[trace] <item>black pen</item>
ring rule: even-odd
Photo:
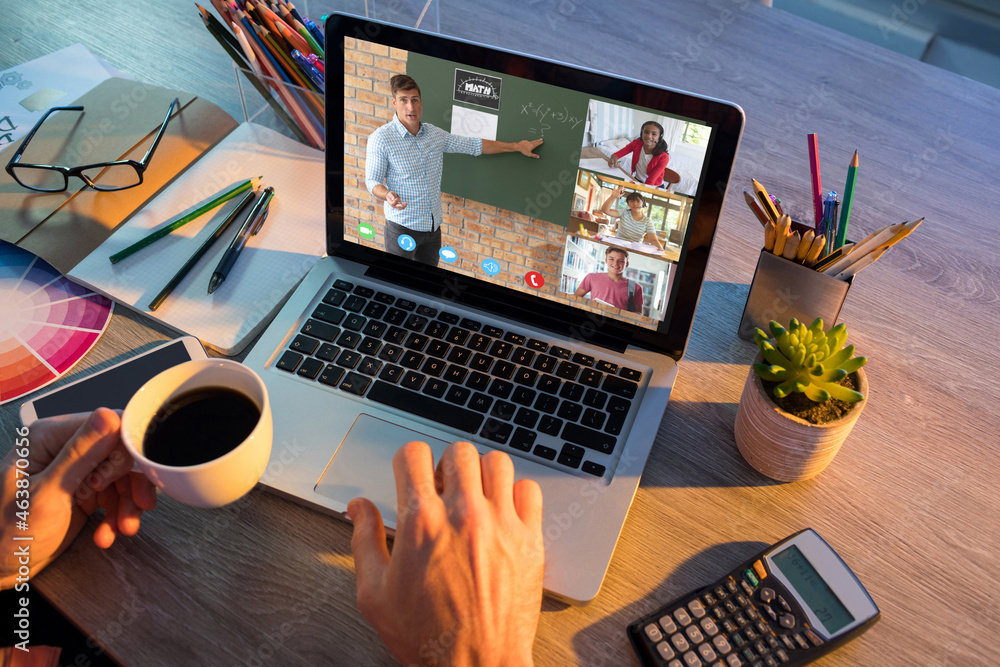
[[[193,267],[235,219],[238,215],[253,198],[256,193],[256,189],[251,189],[236,206],[214,232],[192,256],[150,303],[148,307],[149,311],[155,311],[184,278]]]
[[[224,282],[250,237],[256,235],[267,217],[269,204],[274,194],[274,188],[269,186],[264,191],[261,197],[253,208],[224,254],[211,279],[208,288],[208,294],[212,293]]]

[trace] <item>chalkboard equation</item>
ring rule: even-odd
[[[527,115],[538,122],[528,128],[529,134],[538,134],[544,137],[545,131],[553,129],[551,123],[569,125],[572,130],[586,119],[571,114],[566,107],[558,110],[549,105],[530,102],[522,104],[521,115]]]

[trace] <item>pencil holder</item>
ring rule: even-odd
[[[822,318],[826,327],[832,327],[836,322],[853,279],[844,281],[823,274],[801,264],[762,249],[738,329],[738,337],[752,341],[757,327],[767,332],[769,322],[773,320],[786,323],[793,317],[807,325],[818,317]]]
[[[325,146],[325,102],[323,93],[275,79],[241,68],[234,63],[233,67],[245,121],[263,125],[306,144],[322,150]]]

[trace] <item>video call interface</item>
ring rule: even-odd
[[[405,71],[419,86],[421,121],[457,136],[512,143],[542,140],[530,158],[516,151],[478,155],[445,152],[440,177],[423,169],[426,161],[419,148],[414,159],[389,158],[388,176],[382,183],[419,182],[426,191],[424,204],[434,208],[434,198],[441,196],[441,245],[436,257],[420,261],[565,304],[585,306],[611,317],[655,330],[669,314],[677,270],[683,259],[688,229],[700,191],[712,129],[696,120],[598,98],[575,91],[410,52],[393,56],[405,59]],[[390,242],[382,228],[393,211],[370,193],[352,212],[349,195],[345,207],[345,231],[353,227],[363,245],[385,251],[387,242],[397,243],[402,251],[413,251],[421,235],[402,232]],[[393,71],[362,68],[347,84],[370,90],[386,89]],[[356,123],[371,135],[395,109],[374,108],[375,123]],[[348,136],[345,143],[369,144],[364,157],[356,159],[361,172],[372,157],[372,143]],[[368,208],[372,216],[352,215],[355,210]],[[365,178],[360,177],[358,188],[365,189]],[[358,39],[359,51],[370,50]]]

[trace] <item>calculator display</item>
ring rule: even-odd
[[[777,566],[803,601],[823,624],[830,635],[834,635],[843,628],[856,620],[797,546],[793,545],[771,556],[772,563]]]

